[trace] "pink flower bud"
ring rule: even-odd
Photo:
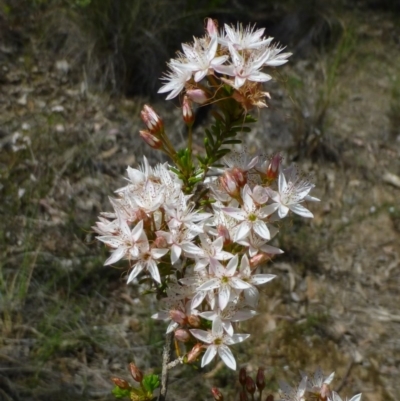
[[[193,102],[201,105],[207,102],[208,100],[207,94],[202,90],[200,89],[188,89],[186,92],[186,93],[190,100],[194,101]]]
[[[212,37],[218,34],[218,28],[216,23],[217,22],[210,18],[207,19],[207,24],[206,29],[209,35],[210,36]]]
[[[246,379],[246,384],[245,386],[247,391],[252,395],[254,394],[256,390],[256,386],[254,380],[249,376],[247,376]]]
[[[190,333],[187,330],[183,329],[177,329],[174,333],[175,339],[181,342],[185,342],[184,343],[189,341],[191,337]]]
[[[163,128],[163,122],[161,118],[159,116],[154,110],[154,109],[147,105],[144,105],[143,109],[141,112],[141,117],[143,121],[146,125],[148,129],[152,134],[156,134],[160,132]]]
[[[142,130],[139,132],[141,137],[150,147],[154,149],[158,149],[162,147],[162,142],[155,136],[150,132],[146,130]]]
[[[266,401],[274,401],[274,396],[271,394],[270,394],[266,397]]]
[[[240,195],[240,189],[238,184],[231,172],[230,170],[224,172],[220,178],[220,183],[223,188],[230,196],[234,198],[238,198]]]
[[[253,268],[254,268],[267,260],[271,259],[270,258],[270,256],[268,254],[264,253],[259,253],[251,258],[249,262],[250,262],[250,267]]]
[[[197,344],[196,344],[188,354],[187,357],[187,363],[192,363],[196,361],[201,353],[203,349],[203,345],[199,343]]]
[[[272,156],[271,160],[266,173],[267,178],[270,182],[276,179],[279,173],[279,167],[282,160],[281,154],[277,153],[276,154]]]
[[[214,387],[211,390],[212,393],[215,400],[216,401],[223,401],[223,399],[224,399],[222,394],[218,388]]]
[[[189,325],[192,327],[196,327],[194,328],[200,327],[201,323],[201,320],[199,316],[195,315],[190,315],[187,320]]]
[[[232,169],[232,174],[235,180],[238,184],[240,187],[244,187],[244,186],[247,182],[247,173],[240,169],[236,167]]]
[[[329,387],[326,383],[323,383],[321,387],[320,396],[321,400],[326,400],[332,396],[331,391]]]
[[[129,389],[131,387],[129,383],[126,380],[115,377],[111,378],[111,379],[115,385],[121,389]]]
[[[176,310],[170,310],[169,313],[170,318],[175,322],[181,325],[187,324],[186,323],[186,316],[182,311]]]
[[[225,226],[221,225],[217,225],[217,229],[218,235],[219,236],[224,238],[224,246],[231,244],[232,242],[229,231]]]
[[[193,125],[195,119],[192,108],[192,103],[188,96],[186,94],[183,99],[182,111],[183,115],[183,119],[184,121],[189,127]]]
[[[262,391],[265,387],[265,377],[264,370],[263,368],[259,368],[257,372],[256,379],[256,385],[259,391]]]
[[[167,248],[168,246],[167,240],[164,237],[160,236],[156,236],[158,237],[154,240],[153,245],[154,248]]]
[[[130,363],[129,368],[130,368],[130,372],[132,377],[136,382],[141,383],[143,379],[143,374],[141,370],[133,363]]]

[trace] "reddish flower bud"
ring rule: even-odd
[[[259,391],[262,391],[265,387],[265,377],[264,370],[263,368],[259,368],[257,372],[256,379],[256,385]]]
[[[281,154],[277,153],[276,154],[272,156],[270,163],[267,170],[266,174],[268,181],[272,181],[276,179],[279,173],[279,167],[282,160]]]
[[[331,397],[332,393],[329,387],[330,386],[325,383],[323,383],[321,387],[320,396],[320,397],[322,400],[326,400]]]
[[[252,395],[254,394],[256,390],[256,386],[254,380],[249,376],[247,376],[246,379],[246,384],[245,386],[247,391]]]
[[[248,398],[246,392],[247,391],[241,390],[239,396],[239,400],[242,401],[248,401]]]
[[[196,327],[200,327],[201,321],[200,317],[196,315],[190,315],[187,320],[188,320],[188,324],[193,327],[198,328]]]
[[[231,173],[230,171],[225,171],[220,178],[220,181],[221,185],[224,189],[231,197],[236,198],[240,196],[240,189],[238,184],[234,177]]]
[[[245,187],[244,186],[247,182],[247,173],[240,169],[236,167],[235,166],[232,170],[232,175],[237,184],[241,187]]]
[[[187,324],[186,323],[186,315],[182,311],[176,310],[170,310],[169,313],[170,318],[175,322],[181,325]]]
[[[245,386],[246,382],[247,375],[246,370],[245,368],[241,368],[239,372],[239,381],[242,386]]]
[[[188,96],[186,94],[183,99],[182,111],[183,115],[183,119],[184,121],[189,127],[193,125],[195,118],[192,108],[192,103]]]
[[[167,248],[168,244],[166,239],[165,238],[161,236],[156,236],[158,237],[154,240],[153,245],[154,248]]]
[[[143,374],[141,370],[133,363],[130,363],[129,368],[130,368],[130,372],[132,377],[136,382],[141,383],[143,379]]]
[[[156,134],[163,130],[163,122],[161,118],[159,116],[154,110],[154,109],[147,105],[144,105],[143,109],[141,112],[141,117],[143,121],[146,125],[148,129],[152,134]]]
[[[148,145],[152,148],[155,149],[159,149],[162,147],[162,143],[160,139],[159,139],[154,135],[150,132],[145,130],[141,130],[139,133],[141,137],[146,143]]]
[[[250,262],[250,266],[251,268],[255,268],[255,267],[269,259],[270,259],[270,256],[267,254],[263,253],[259,253],[251,258],[249,262]]]
[[[175,339],[181,342],[185,342],[184,343],[189,341],[191,337],[190,333],[187,330],[183,329],[177,329],[174,333]]]
[[[131,387],[129,383],[126,380],[115,377],[111,378],[111,379],[116,386],[117,386],[121,389],[129,389]]]
[[[221,225],[217,225],[217,229],[218,235],[219,236],[224,238],[224,246],[231,244],[232,242],[229,231],[225,226]]]
[[[188,89],[186,92],[187,95],[193,102],[201,105],[207,102],[208,100],[208,98],[206,94],[203,90],[199,89]]]
[[[212,393],[215,400],[216,401],[223,401],[223,399],[224,399],[222,394],[218,388],[214,387],[211,390]]]
[[[187,363],[191,363],[195,362],[201,353],[203,349],[203,345],[199,343],[195,345],[194,346],[187,356]]]
[[[266,397],[266,401],[274,401],[274,396],[271,394]]]

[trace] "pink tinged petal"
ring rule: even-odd
[[[205,291],[198,291],[194,296],[192,299],[191,304],[191,308],[194,309],[203,302],[203,301],[206,296],[207,292]]]
[[[132,231],[131,235],[134,242],[137,242],[140,237],[144,234],[143,227],[143,220],[140,220],[138,224],[136,225]],[[147,241],[147,236],[146,239]]]
[[[221,287],[220,287],[218,295],[219,305],[220,309],[223,310],[224,310],[228,303],[230,298],[230,292],[231,294],[230,287],[231,286],[225,285]]]
[[[253,228],[256,233],[261,237],[267,240],[271,239],[269,230],[265,222],[261,221],[262,220],[258,220],[253,224]]]
[[[280,193],[284,192],[287,187],[287,184],[285,174],[282,172],[280,172],[278,179],[278,185],[279,191]]]
[[[230,280],[231,286],[236,289],[247,289],[252,287],[252,285],[242,280],[237,277],[232,277]]]
[[[214,358],[217,353],[217,347],[214,345],[210,345],[203,356],[202,360],[201,367],[203,367],[211,362]]]
[[[204,330],[198,329],[191,329],[189,330],[194,337],[206,344],[210,344],[212,340],[210,338],[210,332]]]
[[[210,258],[210,274],[212,274],[220,278],[221,277],[225,274],[226,270],[225,268],[218,260],[214,258]]]
[[[236,271],[238,263],[238,257],[236,254],[229,262],[227,266],[225,271],[227,276],[232,277]]]
[[[236,370],[236,362],[234,357],[230,349],[226,345],[222,344],[218,347],[218,353],[220,357],[226,365],[228,367],[233,370]]]
[[[171,246],[171,262],[173,265],[179,260],[182,250],[182,248],[175,244]]]
[[[151,251],[151,255],[154,259],[158,259],[164,256],[169,251],[168,249],[156,248],[152,248]]]
[[[104,265],[109,265],[115,263],[124,257],[126,250],[125,248],[119,248],[112,252],[112,253],[109,258],[105,261]]]
[[[265,217],[266,217],[272,214],[278,209],[279,205],[278,203],[275,203],[268,205],[261,208],[260,210],[260,214],[261,214]]]
[[[128,277],[127,284],[128,284],[134,280],[139,273],[143,270],[144,266],[141,262],[137,263],[131,272]]]
[[[243,221],[238,227],[235,236],[234,241],[236,242],[246,237],[247,237],[250,232],[251,228],[251,224],[249,222],[245,221]]]
[[[299,204],[293,204],[295,205],[290,205],[289,208],[291,210],[295,213],[303,217],[308,218],[313,218],[314,216],[310,211],[301,205]]]
[[[244,292],[245,299],[246,301],[250,306],[257,307],[258,302],[259,298],[259,294],[258,290],[254,287],[250,287],[252,288],[245,289]]]
[[[256,285],[260,285],[266,283],[270,281],[276,277],[275,275],[267,274],[258,274],[251,276],[251,283]]]
[[[207,53],[207,57],[208,61],[211,61],[213,59],[214,59],[217,49],[218,45],[218,38],[215,36],[214,36],[209,44],[209,46],[206,53]]]
[[[251,334],[245,334],[237,333],[239,334],[235,334],[228,339],[228,341],[226,341],[226,344],[231,345],[243,342],[244,341],[251,336],[249,335]]]
[[[231,320],[234,322],[240,321],[244,321],[249,319],[257,315],[257,312],[253,310],[240,310],[242,311],[238,311],[232,316]]]
[[[156,262],[153,260],[149,260],[147,263],[147,269],[151,275],[153,279],[157,282],[161,284],[161,280],[158,268]]]
[[[209,280],[201,285],[201,286],[197,288],[197,291],[208,291],[217,288],[219,288],[221,284],[221,280],[218,278],[213,278]],[[193,305],[192,306],[193,308]]]
[[[289,208],[287,206],[280,204],[278,210],[278,215],[281,219],[282,218],[286,217],[289,211]]]
[[[215,71],[216,71],[222,74],[230,76],[234,76],[235,74],[235,69],[234,65],[214,65],[213,67]]]
[[[221,209],[224,213],[236,219],[236,220],[244,221],[247,215],[245,211],[241,209],[237,208],[229,207],[225,207]]]
[[[230,321],[226,320],[221,322],[223,323],[222,324],[223,328],[229,336],[232,336],[234,334],[234,330],[232,325]]]
[[[254,72],[253,72],[246,78],[250,81],[261,82],[265,82],[270,80],[273,78],[268,74],[264,73],[260,71],[256,71]]]

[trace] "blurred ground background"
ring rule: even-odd
[[[336,370],[335,388],[345,397],[361,392],[365,401],[400,400],[400,45],[400,2],[389,0],[357,0],[325,1],[165,1],[143,2],[139,0],[0,0],[0,387],[0,400],[112,400],[110,376],[129,378],[127,366],[132,360],[147,372],[159,372],[164,325],[149,318],[158,305],[151,296],[143,296],[136,286],[125,286],[122,270],[102,266],[108,252],[95,241],[91,228],[100,212],[110,210],[108,197],[123,184],[124,170],[140,162],[144,153],[154,162],[159,157],[143,146],[138,139],[140,109],[145,102],[151,102],[163,117],[177,145],[185,139],[178,108],[172,102],[162,102],[156,93],[166,62],[182,42],[202,33],[204,18],[209,15],[223,22],[255,22],[295,53],[288,65],[273,73],[277,81],[266,85],[272,96],[270,108],[259,113],[259,122],[244,141],[252,152],[282,150],[287,164],[295,160],[304,171],[312,173],[317,187],[314,193],[323,202],[311,205],[316,218],[310,222],[293,217],[283,225],[277,244],[286,252],[264,268],[280,277],[264,287],[260,315],[242,326],[242,332],[252,333],[251,339],[233,350],[239,362],[255,373],[259,365],[266,368],[269,392],[276,393],[278,379],[297,384],[300,369],[311,373],[320,365],[326,374]],[[227,399],[237,400],[236,374],[217,364],[202,372],[187,366],[173,370],[168,398],[176,400],[211,400],[210,386],[219,386]]]

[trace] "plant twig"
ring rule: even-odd
[[[161,379],[161,386],[160,393],[158,397],[158,401],[166,401],[167,388],[168,384],[168,365],[170,360],[171,354],[171,350],[172,334],[174,333],[167,333],[166,336],[163,352],[162,368]]]

